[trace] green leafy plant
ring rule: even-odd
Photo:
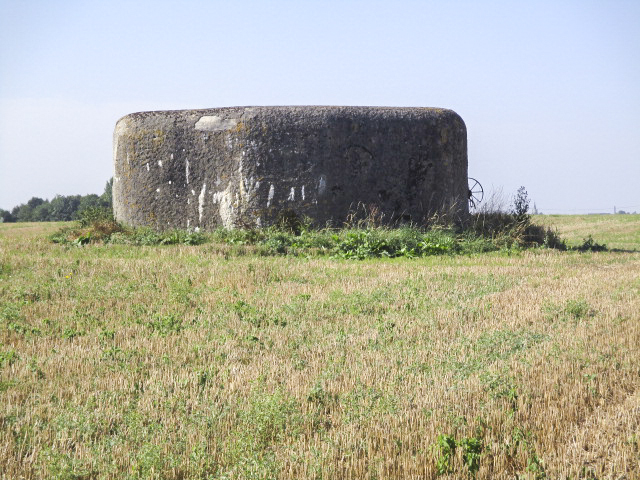
[[[33,335],[41,335],[41,330],[28,324],[20,322],[12,322],[8,324],[8,329],[18,334],[26,336]]]
[[[480,459],[484,448],[482,440],[475,437],[471,437],[469,438],[464,438],[457,442],[458,446],[462,448],[462,454],[463,462],[467,467],[471,476],[475,478],[480,466]]]
[[[432,450],[436,457],[436,468],[438,475],[448,474],[453,472],[453,461],[457,446],[457,442],[453,436],[444,434],[439,434],[434,445],[432,445]]]
[[[520,445],[527,454],[527,463],[526,470],[533,474],[533,478],[536,480],[543,480],[547,478],[544,463],[537,453],[534,444],[534,436],[530,430],[525,430],[519,427],[515,427],[512,436],[514,444],[513,446],[514,454]],[[530,479],[530,476],[525,477]],[[518,478],[522,478],[519,475]]]
[[[567,300],[564,309],[564,313],[568,316],[572,318],[577,320],[586,318],[595,314],[587,302],[583,298],[578,300]]]
[[[571,321],[575,322],[593,317],[596,315],[596,311],[583,299],[569,299],[565,301],[564,305],[560,304],[560,305],[550,303],[544,307],[546,314],[547,320],[559,320],[564,322]]]
[[[373,230],[359,230],[347,232],[344,238],[337,237],[336,254],[337,256],[348,259],[357,259],[361,260],[370,257],[391,256],[389,252],[389,246],[386,240],[379,235],[377,231]]]
[[[66,339],[72,339],[76,337],[84,335],[85,333],[84,331],[80,331],[73,328],[65,328],[62,333],[62,337]]]
[[[437,475],[443,475],[453,473],[453,462],[458,448],[462,449],[462,459],[463,463],[467,468],[470,476],[475,478],[480,466],[480,461],[484,448],[482,439],[475,437],[467,437],[457,440],[451,435],[443,434],[439,434],[435,443],[430,447],[435,456]]]
[[[29,360],[28,367],[31,372],[35,375],[38,380],[42,380],[46,376],[44,372],[38,364],[38,359],[34,357]]]
[[[491,397],[495,399],[503,399],[507,401],[509,406],[509,412],[512,416],[517,411],[518,407],[518,401],[519,395],[517,386],[515,381],[508,372],[504,372],[497,373],[485,373],[480,376],[480,380],[483,382],[490,393]]]
[[[15,350],[12,349],[7,351],[0,351],[0,368],[7,366],[11,366],[21,358]]]
[[[160,315],[155,315],[146,325],[155,333],[160,336],[167,336],[173,333],[179,333],[184,327],[182,318],[175,314],[171,313],[172,314]]]

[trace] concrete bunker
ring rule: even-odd
[[[259,227],[274,224],[284,212],[310,218],[316,226],[341,225],[358,205],[375,206],[388,224],[406,221],[420,223],[435,213],[447,212],[463,220],[468,214],[467,155],[466,128],[461,118],[452,110],[429,108],[299,106],[295,107],[237,107],[196,110],[146,112],[129,114],[117,122],[114,134],[114,169],[113,201],[116,220],[132,226],[147,226],[160,230],[174,228]]]

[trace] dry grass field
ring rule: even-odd
[[[0,224],[0,479],[388,479],[640,479],[640,245],[638,216],[618,215],[585,225],[582,218],[544,217],[575,244],[588,235],[621,251],[588,253],[535,250],[406,259],[351,260],[244,254],[226,245],[140,247],[127,245],[57,246],[46,239],[60,224]]]
[[[545,225],[555,227],[562,236],[571,245],[578,245],[591,234],[600,243],[606,244],[610,249],[633,250],[640,250],[640,214],[632,215],[543,215],[535,216],[535,221]]]

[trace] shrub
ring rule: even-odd
[[[528,194],[524,186],[521,186],[514,197],[513,200],[511,213],[515,216],[517,221],[529,223],[530,221],[530,216],[528,213],[530,205],[530,201],[528,197]]]
[[[389,252],[389,246],[385,239],[381,236],[377,230],[352,230],[347,232],[344,238],[335,237],[336,242],[335,255],[343,258],[352,259],[363,259],[370,257],[391,256]]]
[[[583,252],[589,251],[596,252],[606,251],[607,249],[606,244],[599,244],[593,239],[591,235],[584,239],[581,245],[574,248],[577,250]]]
[[[110,208],[104,207],[91,206],[80,211],[77,215],[78,224],[82,227],[89,227],[98,223],[109,222],[115,222],[113,215],[113,212]]]
[[[567,246],[554,229],[532,223],[532,217],[529,213],[530,201],[525,187],[520,187],[514,197],[509,211],[505,211],[504,204],[500,198],[490,199],[485,207],[478,212],[472,215],[465,232],[467,239],[470,234],[485,241],[476,240],[478,246],[482,247],[484,252],[489,247],[486,240],[496,248],[513,247],[523,248],[538,247],[544,247],[562,250],[566,250]]]
[[[93,242],[107,242],[114,233],[121,232],[125,229],[114,219],[112,210],[107,207],[88,207],[80,212],[75,226],[71,227],[64,227],[50,236],[49,238],[53,243],[73,244],[77,246],[81,246]]]

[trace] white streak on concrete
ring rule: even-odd
[[[201,224],[204,211],[204,205],[206,189],[206,182],[203,186],[199,196],[198,213],[199,211],[199,224],[200,222]]]
[[[188,186],[189,182],[189,167],[190,165],[188,160],[185,160],[185,167],[186,183]]]
[[[236,213],[233,200],[233,184],[230,182],[224,192],[216,192],[214,195],[214,203],[219,203],[219,213],[222,223],[225,228],[233,228],[236,217]]]
[[[239,185],[240,195],[244,198],[246,198],[249,190],[248,179],[244,177],[243,172],[243,163],[242,159],[240,159],[238,167],[238,171]]]
[[[174,155],[173,152],[170,156],[170,159],[173,160],[174,159]]]
[[[146,166],[147,171],[151,170],[150,169],[148,162],[147,161]]]
[[[305,188],[304,184],[301,188],[301,195],[303,202],[305,199]]]
[[[253,195],[255,187],[255,183],[253,175],[249,178],[242,178],[243,185],[240,187],[243,187],[241,192],[244,197],[249,197],[247,196]]]
[[[318,184],[318,195],[323,195],[326,189],[326,177],[323,175],[321,175]]]
[[[291,189],[287,200],[290,201],[294,201],[295,199],[295,187],[292,187]]]
[[[237,119],[232,118],[230,119],[224,119],[218,116],[203,116],[195,123],[195,129],[202,131],[210,131],[212,132],[223,131],[235,128],[238,122]]]
[[[163,166],[162,162],[160,159],[158,162],[158,166],[161,167]]]
[[[223,197],[224,193],[225,192],[214,192],[212,195],[212,201],[215,205],[216,204],[220,203]]]
[[[273,184],[271,184],[269,189],[267,203],[267,207],[270,207],[272,201],[274,197],[275,189]]]
[[[121,119],[121,120],[117,122],[113,136],[113,158],[116,159],[117,154],[118,150],[119,140],[127,128],[127,122],[125,119]]]
[[[188,218],[187,220],[187,229],[188,229],[190,225],[190,221]]]

